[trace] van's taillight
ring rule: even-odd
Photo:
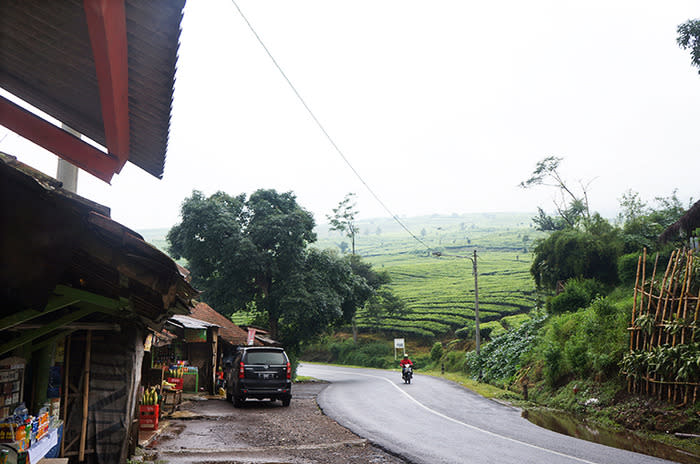
[[[291,379],[291,366],[290,362],[287,362],[286,369],[286,377],[287,379]]]
[[[243,379],[245,376],[245,366],[243,362],[240,362],[238,377],[239,379]]]

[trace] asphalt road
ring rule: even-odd
[[[399,372],[306,364],[302,364],[298,369],[298,374],[326,380],[333,383],[319,395],[318,402],[324,413],[356,434],[413,463],[428,464],[625,464],[661,464],[669,461],[581,440],[541,428],[521,417],[520,410],[482,397],[454,383],[436,377],[416,375],[411,384],[404,384]]]

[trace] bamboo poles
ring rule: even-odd
[[[85,452],[87,433],[87,426],[89,411],[89,395],[90,373],[91,347],[92,331],[88,329],[87,333],[85,351],[84,381],[83,400],[83,412],[79,451],[79,461],[82,462],[85,460]]]
[[[671,252],[661,282],[655,281],[659,256],[657,252],[651,277],[647,282],[646,269],[647,254],[645,249],[638,262],[630,328],[629,357],[625,362],[628,376],[628,392],[643,393],[665,399],[670,402],[687,404],[690,398],[695,402],[700,381],[691,369],[689,376],[687,356],[694,353],[689,344],[694,344],[700,308],[700,296],[692,294],[698,293],[697,284],[695,257],[692,250],[678,249]]]
[[[71,349],[71,337],[69,334],[64,341],[64,359],[63,364],[64,368],[63,389],[63,413],[62,417],[65,425],[68,423],[68,414],[67,410],[69,395],[69,370]],[[63,457],[65,452],[65,431],[61,436],[60,456]]]

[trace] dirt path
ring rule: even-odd
[[[268,402],[248,401],[243,408],[237,409],[222,399],[211,399],[203,401],[190,401],[182,406],[180,411],[168,420],[168,425],[146,449],[140,460],[174,464],[184,463],[273,464],[346,464],[352,463],[391,464],[405,464],[407,462],[385,452],[352,433],[324,415],[317,405],[316,396],[326,385],[321,383],[294,384],[294,396],[290,407],[282,407],[280,402]]]

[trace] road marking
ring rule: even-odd
[[[427,411],[444,419],[491,436],[529,447],[583,463],[588,464],[600,464],[597,463],[542,447],[515,439],[486,430],[458,420],[441,413],[430,408],[420,402],[402,389],[393,381],[384,377],[374,375],[364,374],[353,372],[354,375],[359,375],[379,379],[387,382],[416,404]]]

